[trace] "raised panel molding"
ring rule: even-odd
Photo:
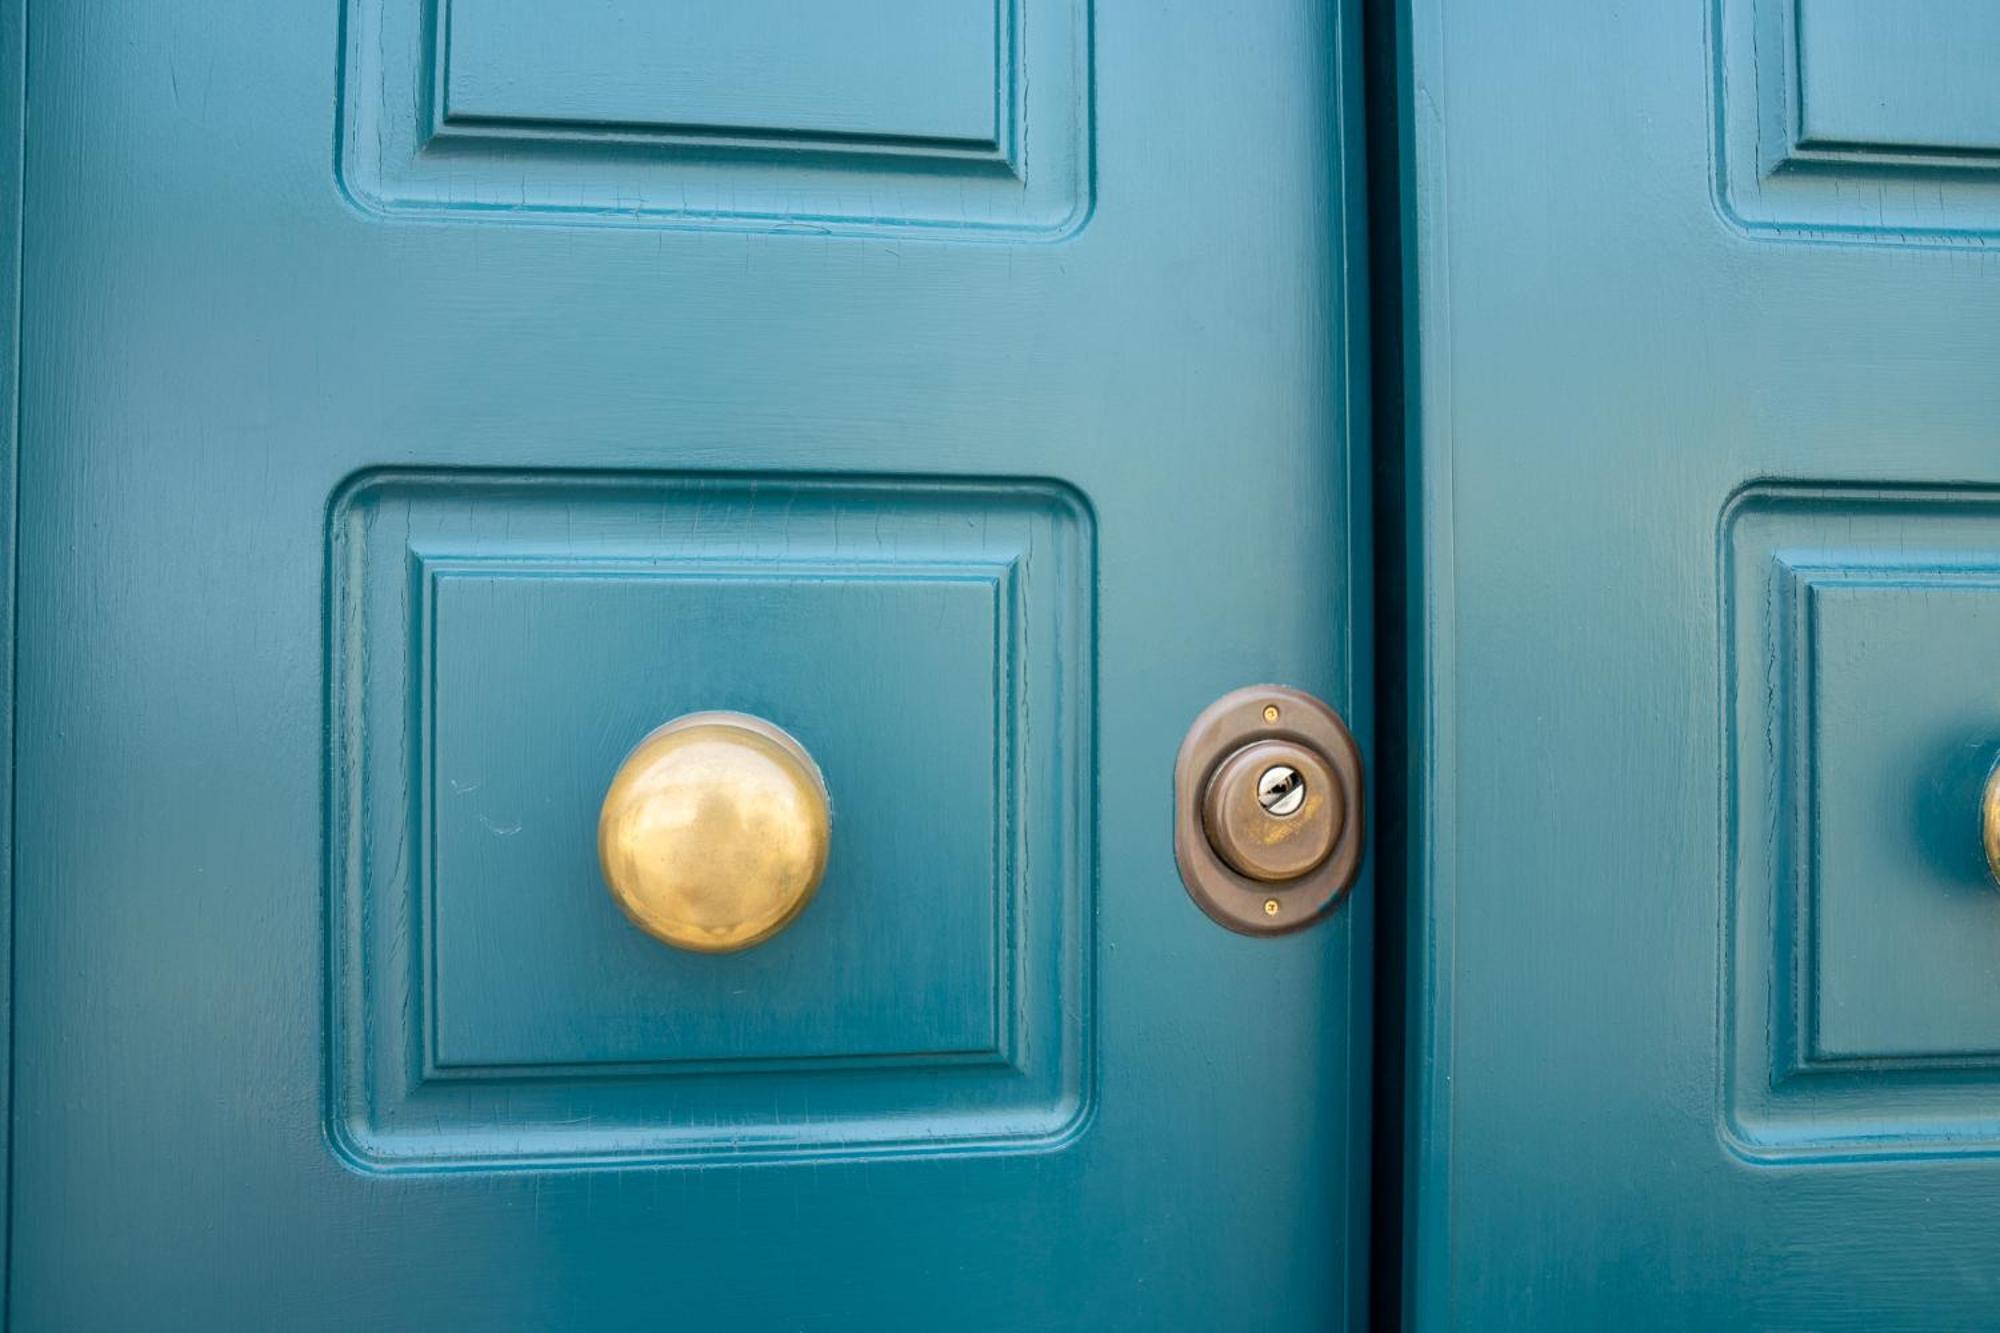
[[[946,237],[1003,234],[1028,239],[1067,236],[1088,216],[1091,195],[1090,0],[891,0],[905,15],[840,0],[799,10],[775,0],[691,0],[664,7],[633,0],[592,0],[573,9],[521,0],[348,0],[338,173],[349,198],[369,212],[627,225],[850,232],[918,230]]]
[[[1800,143],[1811,148],[2000,155],[2000,8],[1986,0],[1902,0],[1890,5],[1876,0],[1797,0]]]
[[[328,1137],[357,1168],[382,1171],[655,1163],[671,1165],[1048,1147],[1073,1133],[1089,1112],[1095,543],[1088,506],[1049,483],[449,472],[367,472],[334,497],[328,528]],[[598,802],[626,749],[671,716],[711,708],[740,709],[776,720],[812,751],[833,795],[834,837],[825,883],[798,921],[758,948],[719,957],[673,950],[630,926],[604,889],[594,853]]]
[[[1979,789],[2000,748],[2000,713],[1983,666],[2000,647],[2000,496],[1989,492],[1760,485],[1741,494],[1723,519],[1723,563],[1729,891],[1724,970],[1725,1130],[1746,1156],[1779,1160],[2000,1150],[2000,897],[1987,880],[1978,837]]]
[[[1977,666],[2000,642],[2000,551],[1968,554],[1966,563],[1873,550],[1858,565],[1815,565],[1801,556],[1779,555],[1780,601],[1797,694],[1784,719],[1789,780],[1799,793],[1796,870],[1800,929],[1793,1069],[2000,1067],[1999,949],[1994,948],[2000,908],[1973,835],[1981,779],[2000,752],[2000,714]]]
[[[864,10],[842,0],[803,4],[788,0],[587,0],[561,6],[512,0],[437,0],[441,7],[439,79],[441,125],[645,126],[664,133],[952,143],[1000,154],[1011,117],[1005,90],[1013,83],[1012,0],[873,0]]]
[[[421,875],[417,931],[430,1001],[420,1015],[426,1079],[554,1076],[783,1062],[859,1068],[899,1063],[1011,1063],[1017,1000],[1008,925],[1020,903],[1007,864],[1017,758],[1014,625],[1019,618],[1017,560],[903,561],[888,569],[834,559],[733,562],[614,558],[441,558],[413,549]],[[840,802],[841,826],[827,874],[840,893],[775,939],[731,959],[688,958],[633,930],[591,880],[595,801],[614,756],[673,708],[731,691],[759,691],[758,709],[802,728]],[[866,662],[882,693],[853,699],[835,715],[799,701],[797,681]],[[822,958],[861,959],[885,936],[900,941],[892,965],[822,969]],[[923,720],[920,731],[893,728],[896,711]],[[931,867],[923,883],[908,883],[908,863]],[[880,644],[897,644],[895,661],[880,661]]]
[[[1888,6],[1868,0],[1716,0],[1712,11],[1717,195],[1724,214],[1751,233],[1890,244],[1989,245],[2000,232],[2000,90],[1991,73],[2000,63],[2000,10],[1983,0],[1912,0]]]

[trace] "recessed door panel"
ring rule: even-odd
[[[1864,0],[1715,0],[1709,32],[1715,187],[1724,216],[1749,232],[1836,242],[1989,246],[2000,229],[2000,94],[1990,73],[2000,56],[2000,13],[1982,0],[1909,0],[1889,7]]]
[[[386,1170],[520,1163],[662,1162],[978,1150],[1059,1142],[1088,1115],[1091,728],[1095,614],[1091,518],[1076,492],[1045,483],[441,471],[367,473],[345,487],[330,512],[329,778],[330,1138],[361,1167]],[[663,720],[718,707],[773,719],[807,748],[833,799],[834,834],[823,890],[796,923],[758,949],[721,958],[672,948],[635,929],[600,883],[597,810],[624,754]]]
[[[619,0],[565,6],[521,0],[447,0],[437,5],[442,114],[446,119],[695,128],[727,133],[787,132],[814,135],[994,144],[1012,42],[1013,0],[861,0],[796,7],[777,0],[689,0],[666,6]],[[901,41],[881,41],[885,31],[896,31]]]
[[[2000,643],[2000,508],[1986,488],[1922,490],[1758,484],[1732,502],[1724,537],[1730,810],[1725,1031],[1728,1042],[1726,1131],[1740,1152],[1759,1160],[1961,1153],[1993,1143],[1995,1075],[2000,1072],[2000,959],[1992,948],[2000,894],[1982,850],[1980,807],[1986,778],[2000,757],[2000,732],[1982,664]]]
[[[1989,75],[2000,57],[2000,14],[1974,0],[1913,0],[1892,9],[1871,5],[1862,0],[1796,0],[1800,138],[1807,141],[1892,149],[2000,151],[2000,89]]]
[[[336,168],[342,188],[366,210],[449,219],[667,228],[793,230],[809,234],[912,233],[1022,240],[1063,236],[1089,217],[1093,184],[1092,11],[1089,0],[852,0],[801,6],[770,0],[685,0],[669,6],[622,0],[560,5],[527,0],[346,0]]]

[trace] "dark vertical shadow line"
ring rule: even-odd
[[[1405,1320],[1405,1084],[1407,1064],[1410,761],[1409,754],[1411,619],[1407,594],[1412,574],[1410,500],[1414,469],[1408,456],[1406,347],[1405,140],[1401,90],[1405,47],[1404,0],[1363,0],[1362,21],[1371,365],[1374,568],[1376,768],[1372,781],[1376,814],[1373,1062],[1370,1227],[1370,1328],[1400,1331]]]

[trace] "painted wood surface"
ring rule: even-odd
[[[1411,942],[1409,1316],[1418,1329],[1990,1329],[2000,1305],[2000,1057],[2000,892],[1980,884],[1976,782],[2000,741],[1992,583],[2000,567],[2000,257],[1992,250],[1996,170],[1979,101],[1938,101],[1930,64],[1876,44],[1867,82],[1842,89],[1837,61],[1806,71],[1814,105],[1872,117],[1897,152],[1868,158],[1814,141],[1765,94],[1797,85],[1791,4],[1626,5],[1415,0],[1406,77],[1414,337],[1415,801],[1409,858],[1418,873]],[[1988,41],[1989,7],[1941,2],[1915,7]],[[1807,24],[1872,24],[1868,6],[1806,3]]]
[[[8,1305],[13,1328],[1324,1328],[1362,1319],[1371,887],[1311,932],[1255,941],[1216,928],[1181,889],[1170,845],[1172,759],[1188,722],[1231,687],[1278,679],[1328,698],[1371,743],[1365,383],[1352,14],[1335,3],[1163,8],[1118,0],[1016,0],[992,7],[994,56],[937,64],[905,5],[853,6],[834,46],[785,48],[827,80],[912,59],[978,86],[872,88],[806,111],[688,89],[611,103],[539,56],[600,60],[622,80],[685,59],[601,24],[572,52],[528,49],[546,6],[466,3],[474,114],[454,114],[433,4],[57,4],[1,6],[10,108],[27,103],[22,194],[19,511]],[[833,868],[796,932],[731,959],[666,956],[618,920],[588,858],[588,821],[622,745],[687,707],[754,707],[821,751],[835,808]]]
[[[6,553],[0,571],[0,700],[0,753],[10,757],[0,768],[0,909],[0,957],[12,958],[15,806],[14,795],[15,642],[17,567],[18,426],[20,418],[22,201],[25,100],[25,15],[22,5],[0,8],[0,230],[0,328],[6,335],[0,349],[0,398],[0,550]],[[10,985],[0,985],[0,1032],[5,1032],[5,1058],[0,1060],[0,1145],[11,1145],[14,994]],[[0,1253],[8,1252],[13,1232],[11,1150],[0,1153],[0,1187],[6,1188],[9,1205],[0,1211]],[[0,1321],[5,1321],[5,1302],[0,1300]]]
[[[1966,0],[1908,0],[1896,6],[1870,5],[1864,0],[1797,0],[1799,115],[1804,138],[1823,142],[1908,150],[2000,152],[2000,81],[1992,77],[2000,58],[2000,9]]]

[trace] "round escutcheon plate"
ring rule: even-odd
[[[1188,894],[1213,919],[1232,930],[1251,935],[1277,935],[1300,929],[1330,912],[1356,880],[1363,852],[1365,820],[1361,756],[1340,715],[1316,697],[1284,686],[1264,685],[1237,690],[1214,703],[1196,719],[1181,747],[1175,774],[1175,853]]]

